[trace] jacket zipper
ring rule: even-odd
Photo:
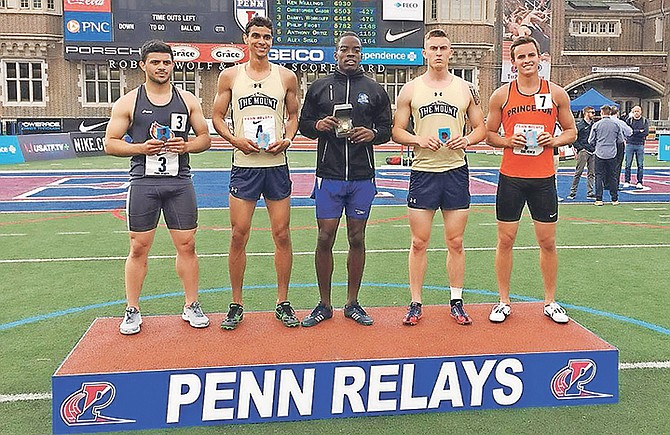
[[[345,138],[345,180],[349,182],[349,138]],[[350,82],[350,78],[351,77],[347,76],[347,83],[346,90],[345,103],[349,103]]]

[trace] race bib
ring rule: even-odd
[[[146,156],[145,163],[145,176],[177,176],[179,169],[179,156],[177,153],[169,152],[164,152],[159,154],[150,156]]]
[[[171,124],[170,126],[172,131],[179,132],[186,132],[186,128],[188,119],[188,115],[181,113],[171,113]]]
[[[262,149],[266,149],[269,145],[277,140],[276,138],[275,119],[274,115],[259,115],[255,116],[248,116],[242,118],[245,138],[252,140]]]
[[[553,107],[551,95],[552,94],[549,93],[545,94],[535,94],[534,96],[536,109],[541,110],[545,110],[550,109]]]
[[[538,145],[537,139],[540,134],[544,132],[544,125],[530,124],[516,124],[514,128],[514,134],[521,134],[525,136],[526,140],[526,146],[519,148],[514,148],[512,153],[520,155],[528,155],[535,156],[539,155],[544,151],[544,147]]]

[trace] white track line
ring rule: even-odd
[[[21,402],[39,400],[51,400],[52,396],[51,393],[26,393],[22,394],[14,394],[0,395],[0,403],[4,403]],[[625,363],[619,363],[619,370],[644,369],[670,369],[670,361],[653,361],[651,362]]]
[[[0,259],[0,264],[44,263],[55,262],[101,261],[112,261],[125,260],[127,256],[112,256],[108,257],[73,257],[51,258],[4,259]],[[586,249],[590,250],[599,249],[624,249],[628,248],[632,249],[651,248],[670,248],[670,244],[660,244],[638,245],[628,244],[630,245],[607,245],[585,246],[574,245],[556,246],[560,250],[573,250]],[[399,248],[395,249],[368,249],[365,253],[372,254],[397,253],[405,253],[409,252],[409,248]],[[471,247],[464,250],[474,252],[495,251],[496,247]],[[209,258],[228,257],[228,253],[214,253],[210,254],[198,254],[199,258]],[[255,253],[247,253],[247,256],[265,257],[274,256],[274,252],[259,252]],[[512,248],[518,251],[539,250],[539,246],[522,246]],[[176,255],[156,255],[148,257],[151,259],[174,259]],[[314,255],[314,251],[304,251],[302,252],[293,252],[294,256]],[[427,252],[446,252],[447,248],[429,248]],[[333,254],[348,254],[348,251],[342,250],[340,251],[333,251]]]

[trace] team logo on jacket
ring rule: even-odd
[[[108,382],[98,382],[94,383],[83,383],[80,389],[68,396],[62,403],[60,409],[60,415],[63,421],[69,426],[98,425],[124,423],[132,423],[136,420],[125,419],[106,416],[102,414],[102,410],[110,405],[114,401],[116,390],[114,385]]]
[[[419,107],[418,111],[420,118],[435,114],[444,114],[456,118],[458,113],[458,107],[442,101],[435,101],[429,104]]]
[[[245,97],[239,97],[238,102],[239,110],[242,110],[247,107],[254,106],[263,106],[268,107],[274,110],[277,108],[278,100],[265,94],[259,92]]]
[[[369,104],[370,102],[369,96],[366,93],[362,92],[358,94],[357,103],[360,104]]]
[[[171,131],[170,127],[162,125],[155,121],[151,124],[149,133],[151,138],[165,142],[170,139],[174,137],[174,133]]]
[[[567,365],[557,372],[552,379],[551,384],[551,389],[553,396],[560,400],[571,399],[597,398],[608,397],[612,397],[612,395],[590,391],[586,389],[587,384],[593,380],[596,374],[596,366],[595,362],[589,359],[578,359],[574,360],[569,360]]]

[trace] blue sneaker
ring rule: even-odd
[[[346,318],[350,318],[354,320],[358,323],[365,326],[369,326],[373,324],[373,320],[365,311],[358,302],[354,302],[353,304],[349,305],[345,305],[344,310],[344,315]]]
[[[332,305],[331,307],[327,307],[320,302],[313,310],[312,312],[303,319],[301,323],[303,327],[309,327],[314,326],[321,322],[332,318],[333,314]]]
[[[451,317],[453,317],[459,325],[468,325],[472,323],[471,319],[465,311],[463,305],[462,299],[454,299],[450,301],[451,311]]]

